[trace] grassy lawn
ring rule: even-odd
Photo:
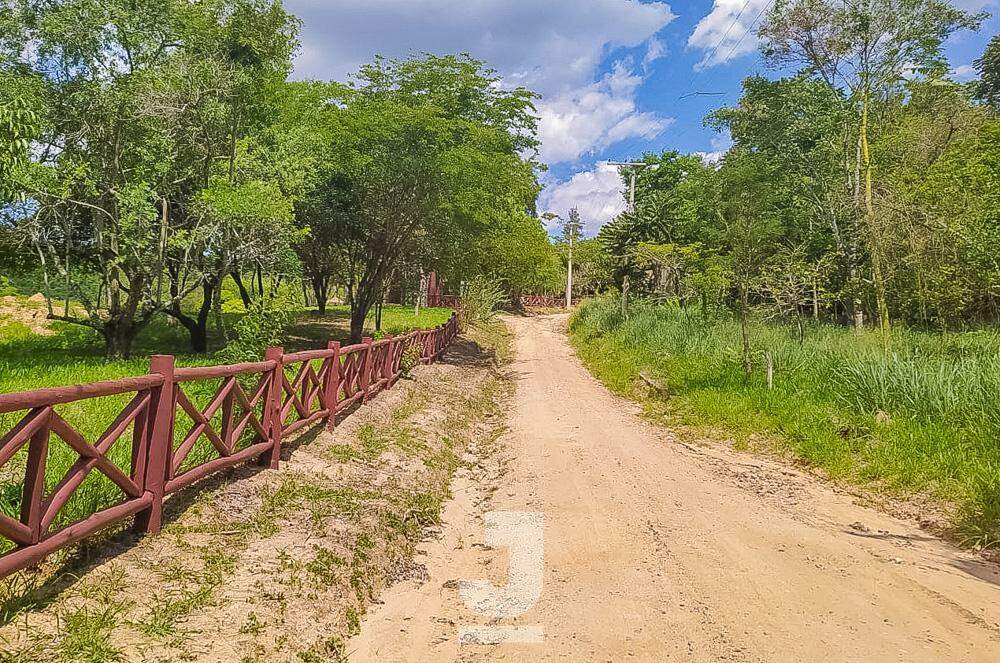
[[[0,393],[76,384],[146,374],[149,368],[148,354],[158,353],[175,354],[178,366],[192,366],[225,363],[212,355],[187,355],[187,335],[182,327],[159,320],[150,325],[138,339],[133,360],[105,360],[100,336],[87,328],[53,322],[48,335],[34,333],[27,325],[0,318]],[[284,347],[290,351],[323,347],[328,340],[348,341],[349,311],[346,307],[333,307],[326,316],[319,316],[313,311],[300,311],[288,332]],[[133,395],[125,394],[61,405],[56,410],[92,443],[105,431]],[[123,493],[99,472],[93,470],[60,513],[54,526],[71,522],[121,500]],[[443,323],[451,316],[451,309],[422,309],[417,316],[411,307],[386,306],[383,312],[382,328],[384,333],[396,334]],[[0,471],[0,511],[17,518],[20,508],[23,472],[27,451],[26,445]],[[47,462],[47,490],[51,491],[77,458],[77,454],[53,437]],[[221,379],[184,384],[184,390],[197,407],[205,407],[220,385]],[[130,427],[113,447],[109,457],[127,474],[129,470],[131,433]],[[206,439],[202,438],[188,459],[188,465],[199,464],[215,453]],[[0,436],[6,434],[25,413],[0,414]],[[179,413],[175,433],[175,443],[179,443],[192,423]],[[0,554],[9,548],[0,542]],[[222,419],[218,413],[215,424]]]
[[[680,424],[721,428],[743,445],[762,437],[805,462],[823,469],[833,478],[899,494],[924,494],[954,505],[954,535],[964,544],[983,548],[1000,543],[1000,333],[994,331],[942,334],[895,330],[890,351],[884,353],[880,336],[827,325],[809,326],[800,344],[795,326],[754,323],[751,330],[756,368],[749,382],[742,375],[739,326],[727,317],[703,321],[696,312],[686,313],[674,307],[635,307],[623,322],[617,301],[596,300],[585,303],[571,320],[571,338],[585,364],[616,393],[647,400],[650,409]],[[639,396],[640,371],[665,385],[668,393],[657,397]],[[763,353],[772,354],[775,374],[773,389],[766,388]]]

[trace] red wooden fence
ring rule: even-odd
[[[558,308],[565,307],[566,302],[565,297],[557,297],[541,295],[521,295],[521,306],[526,307],[553,308]]]
[[[216,472],[253,459],[275,469],[278,465],[283,438],[323,419],[333,429],[338,415],[357,401],[364,402],[395,383],[402,373],[401,362],[407,347],[416,346],[422,363],[433,363],[458,335],[457,317],[453,314],[447,323],[431,329],[345,347],[334,341],[325,349],[285,354],[282,348],[268,348],[263,362],[195,368],[175,368],[173,355],[154,356],[147,376],[0,395],[0,414],[27,410],[26,414],[0,437],[0,477],[23,475],[18,519],[0,512],[0,535],[15,546],[0,558],[0,577],[40,562],[45,556],[133,515],[140,530],[153,533],[160,531],[164,497]],[[93,444],[57,413],[53,406],[95,398],[134,393],[133,398]],[[57,516],[89,474],[95,468],[123,491],[124,500],[53,531]],[[46,463],[52,433],[78,454],[78,459],[51,490],[46,490]],[[222,383],[204,408],[195,406],[185,389],[191,382],[220,379]],[[127,474],[108,458],[109,451],[131,426],[131,465]],[[208,440],[213,457],[205,458],[191,452],[202,438]],[[24,466],[9,461],[27,444]],[[174,431],[184,417],[192,422],[190,429]]]

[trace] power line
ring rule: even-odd
[[[710,54],[704,58],[704,62],[710,62],[719,49],[747,8],[752,0],[745,0],[744,4],[731,22],[726,30],[718,41]]]
[[[702,61],[708,63],[710,63],[722,45],[753,0],[745,0],[745,1],[725,31],[710,52]],[[729,51],[720,64],[729,60],[732,56],[736,49],[740,46],[754,26],[771,4],[772,0],[768,0],[747,29]],[[678,98],[683,99],[693,96],[723,96],[727,93],[705,92],[697,91],[699,92],[688,92]],[[693,83],[693,75],[689,75],[688,82],[688,89],[690,89]]]
[[[734,45],[726,56],[726,61],[730,58],[746,37],[751,31],[763,15],[769,8],[771,5],[773,0],[768,0],[763,6],[742,36]]]

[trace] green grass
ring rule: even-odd
[[[993,330],[948,335],[895,329],[888,354],[879,335],[873,332],[860,333],[830,325],[811,325],[800,344],[795,327],[757,322],[751,325],[755,370],[747,382],[741,366],[739,326],[729,318],[704,319],[671,306],[635,306],[625,322],[615,301],[597,300],[585,303],[571,319],[571,338],[585,364],[616,393],[638,398],[637,379],[641,371],[665,385],[668,395],[651,397],[650,409],[683,424],[723,428],[741,444],[761,433],[803,461],[826,470],[834,478],[900,494],[925,494],[957,506],[953,533],[967,546],[986,547],[1000,543],[1000,332]],[[774,389],[767,390],[763,357],[770,352],[775,368]]]
[[[154,353],[175,354],[178,367],[224,363],[212,355],[187,355],[187,337],[184,329],[159,318],[143,331],[136,343],[134,358],[127,360],[104,359],[101,338],[89,329],[57,322],[51,324],[51,335],[38,335],[22,324],[0,318],[0,393],[17,392],[46,387],[70,385],[147,374],[149,366],[148,355]],[[324,347],[328,339],[348,341],[349,309],[337,305],[322,317],[311,311],[300,311],[284,342],[287,351]],[[90,442],[96,441],[130,400],[131,393],[61,405],[55,409]],[[121,501],[124,496],[120,489],[102,474],[94,469],[60,512],[52,528],[57,528]],[[383,310],[383,333],[397,334],[441,324],[451,316],[450,309],[424,308],[417,315],[411,307],[388,305]],[[0,471],[0,512],[16,518],[19,514],[27,449],[25,445]],[[51,491],[79,457],[53,435],[47,462],[46,490]],[[184,391],[196,406],[204,408],[222,383],[220,379],[183,384]],[[129,473],[132,431],[130,426],[107,455],[124,473]],[[181,469],[197,465],[214,456],[214,450],[206,438],[202,437]],[[6,434],[26,412],[0,414],[0,436]],[[179,409],[175,429],[175,445],[186,435],[192,423]],[[13,544],[0,538],[0,554],[10,549]],[[248,444],[253,433],[249,426],[241,444]],[[221,420],[221,411],[215,417],[216,431]],[[238,313],[226,316],[231,322]]]

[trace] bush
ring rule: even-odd
[[[403,375],[408,377],[413,369],[419,365],[421,356],[421,349],[418,343],[413,342],[407,345],[402,354],[400,367]]]
[[[4,276],[0,275],[0,297],[16,295],[17,294],[17,290],[8,278]]]
[[[254,302],[247,313],[234,325],[235,336],[220,354],[221,359],[231,363],[258,361],[263,357],[266,347],[278,345],[282,342],[286,331],[292,321],[292,312],[287,302],[280,300],[261,303]]]
[[[491,321],[496,315],[499,309],[507,300],[507,296],[498,281],[484,276],[477,276],[469,282],[463,295],[460,316],[462,324],[478,324]]]

